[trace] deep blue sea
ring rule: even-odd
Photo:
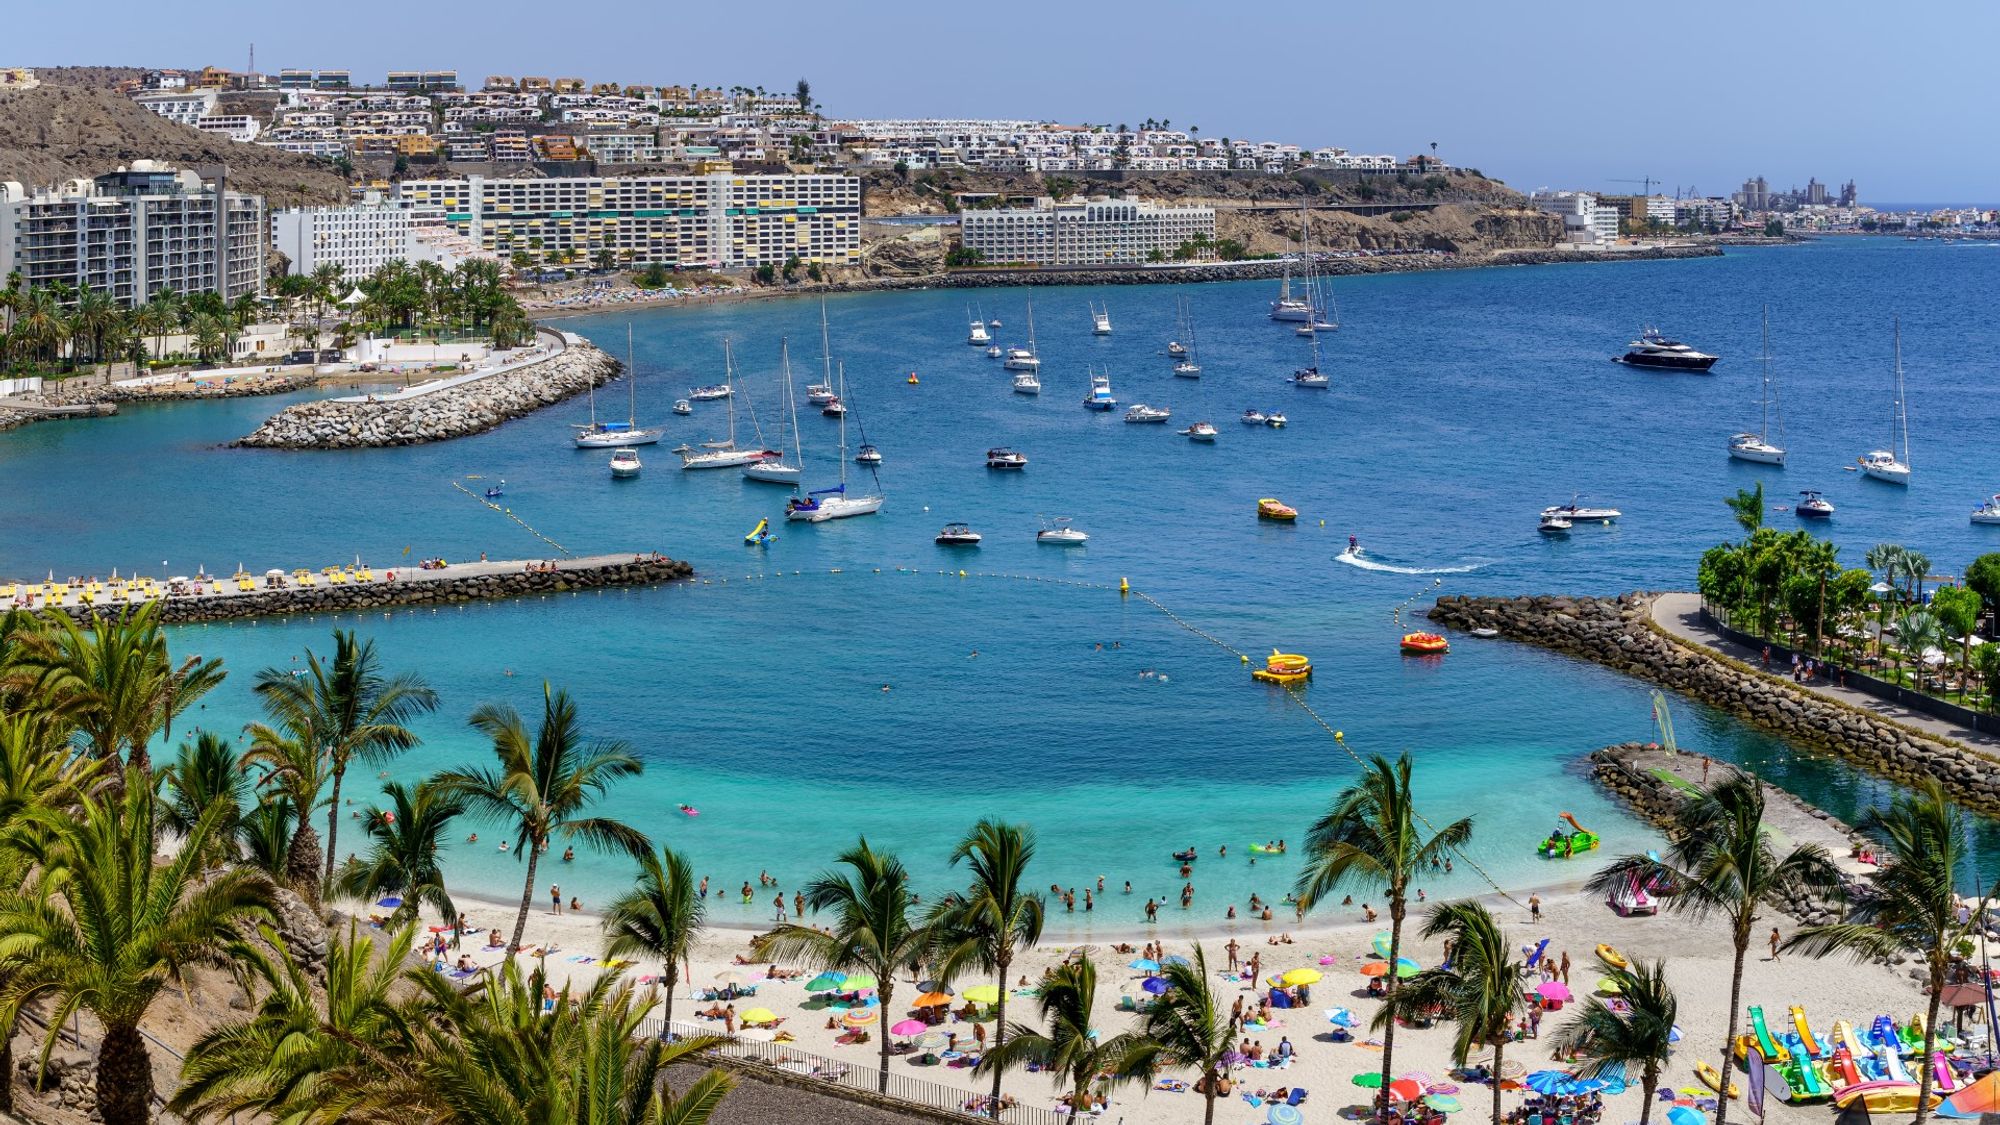
[[[957,878],[944,862],[956,834],[983,814],[1030,821],[1041,834],[1040,879],[1081,889],[1102,873],[1114,893],[1088,920],[1129,926],[1139,910],[1120,896],[1177,893],[1171,849],[1202,848],[1194,923],[1220,922],[1224,895],[1281,894],[1297,859],[1248,863],[1247,843],[1299,836],[1356,766],[1308,714],[1249,678],[1237,658],[1114,588],[1122,578],[1235,650],[1305,652],[1318,667],[1307,697],[1358,754],[1412,752],[1430,817],[1475,816],[1474,858],[1510,886],[1577,878],[1531,854],[1558,811],[1571,811],[1622,851],[1652,838],[1585,783],[1578,760],[1600,744],[1653,736],[1647,688],[1599,669],[1522,647],[1461,639],[1442,662],[1401,659],[1394,611],[1444,592],[1610,592],[1689,587],[1699,552],[1736,531],[1722,497],[1761,479],[1777,504],[1818,488],[1840,509],[1823,531],[1853,564],[1878,540],[1920,547],[1946,575],[2000,542],[1965,513],[2000,484],[1991,311],[2000,295],[2000,246],[1853,238],[1689,261],[1507,268],[1337,280],[1342,329],[1321,339],[1331,392],[1286,385],[1308,345],[1265,318],[1272,283],[851,295],[827,300],[833,347],[849,381],[849,440],[882,447],[880,516],[813,526],[781,525],[767,548],[744,548],[743,533],[782,512],[784,489],[676,467],[669,446],[723,436],[719,402],[677,419],[666,408],[690,386],[722,379],[722,340],[734,340],[740,410],[754,402],[767,442],[780,440],[779,341],[789,338],[800,387],[821,373],[818,302],[781,300],[610,315],[565,322],[618,354],[634,332],[641,420],[669,427],[639,481],[612,483],[602,454],[568,447],[580,400],[469,439],[412,449],[310,454],[222,449],[284,400],[137,406],[108,421],[33,426],[0,436],[0,574],[193,571],[444,557],[541,557],[545,545],[452,487],[506,481],[506,502],[523,521],[572,551],[658,550],[693,561],[702,579],[682,586],[383,615],[181,628],[179,647],[224,657],[237,672],[194,718],[232,733],[254,715],[249,672],[327,643],[336,623],[373,635],[393,668],[419,668],[445,696],[420,748],[391,767],[405,778],[486,754],[463,718],[486,700],[536,708],[544,679],[576,693],[593,732],[629,741],[648,768],[607,803],[732,887],[768,868],[792,887],[860,834],[903,851],[926,887]],[[1846,817],[1880,793],[1876,782],[1677,700],[1681,743],[1744,764]],[[1726,438],[1757,419],[1760,314],[1767,304],[1791,465],[1779,470],[1729,462]],[[1842,470],[1890,435],[1891,315],[1901,314],[1915,483],[1899,490]],[[1040,398],[1013,395],[998,362],[964,343],[969,303],[1023,343],[1031,297],[1043,366]],[[1711,377],[1639,373],[1608,361],[1647,322],[1724,358]],[[464,890],[519,893],[518,858],[493,852],[496,825],[452,858]],[[1535,513],[1574,494],[1624,510],[1622,521],[1550,541],[1535,533]],[[1109,371],[1118,399],[1171,407],[1173,425],[1134,426],[1081,408],[1089,370]],[[1191,300],[1205,378],[1176,380],[1163,353],[1181,296]],[[833,482],[838,425],[809,409],[799,418],[812,485]],[[620,887],[623,866],[590,855],[552,876],[591,905]],[[1036,544],[1040,516],[1069,516],[1092,537],[1081,549]],[[946,520],[970,521],[987,539],[974,553],[933,546]],[[1032,458],[1022,474],[989,473],[982,452],[1006,443]],[[1295,527],[1258,522],[1253,506],[1270,495],[1300,509]],[[1223,429],[1216,445],[1197,447],[1173,431],[1202,416]],[[1285,411],[1286,430],[1239,425],[1245,407]],[[1086,302],[1108,301],[1115,334],[1092,337]],[[1336,560],[1350,533],[1368,547],[1372,568]],[[600,411],[623,413],[623,383],[598,396]],[[1483,885],[1461,864],[1454,888]]]

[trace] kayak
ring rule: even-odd
[[[1704,1085],[1708,1086],[1712,1090],[1721,1091],[1721,1075],[1715,1067],[1705,1061],[1699,1061],[1695,1067],[1696,1073]],[[1728,1096],[1732,1098],[1740,1098],[1741,1094],[1740,1086],[1732,1081],[1729,1086]]]
[[[1629,960],[1620,952],[1608,944],[1598,944],[1595,948],[1596,955],[1608,965],[1621,970],[1629,967]]]

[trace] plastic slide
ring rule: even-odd
[[[1912,1083],[1916,1081],[1894,1049],[1886,1046],[1876,1047],[1875,1056],[1878,1064],[1889,1081]]]
[[[1845,1049],[1855,1061],[1873,1057],[1869,1048],[1863,1045],[1855,1033],[1852,1024],[1848,1021],[1843,1019],[1835,1022],[1832,1033],[1837,1047]]]
[[[1800,1006],[1795,1005],[1790,1007],[1789,1012],[1795,1032],[1808,1056],[1817,1059],[1826,1055],[1827,1049],[1811,1030],[1804,1009]]]
[[[1925,1024],[1922,1013],[1913,1016],[1912,1020],[1901,1028],[1898,1033],[1903,1045],[1902,1049],[1908,1053],[1922,1049],[1924,1045]]]
[[[1931,1062],[1935,1090],[1945,1093],[1953,1092],[1957,1085],[1954,1073],[1942,1053],[1932,1053]]]
[[[1835,1047],[1828,1061],[1829,1075],[1844,1087],[1857,1084],[1863,1080],[1852,1054],[1844,1044]]]
[[[1778,1045],[1769,1033],[1761,1006],[1751,1006],[1749,1010],[1756,1045],[1765,1062],[1776,1066],[1789,1061],[1789,1055],[1782,1047]]]
[[[1802,1053],[1794,1054],[1792,1063],[1782,1068],[1781,1072],[1791,1092],[1793,1102],[1829,1097],[1832,1092],[1823,1081],[1816,1065]]]

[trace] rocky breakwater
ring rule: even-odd
[[[521,363],[485,376],[416,396],[353,400],[329,400],[293,405],[272,416],[254,432],[231,444],[240,447],[291,449],[340,449],[415,445],[480,433],[614,380],[623,368],[619,361],[578,338],[568,336],[566,346],[547,358]]]
[[[1509,598],[1444,596],[1427,614],[1435,624],[1458,629],[1492,628],[1508,639],[1530,643],[1633,675],[1731,712],[1764,729],[1806,745],[1826,750],[1880,776],[1907,783],[1929,775],[1943,781],[1957,801],[1987,811],[2000,811],[2000,761],[1978,751],[1802,689],[1785,679],[1668,635],[1651,621],[1649,595],[1633,593],[1611,598],[1542,596]]]

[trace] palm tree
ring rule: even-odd
[[[1671,1054],[1677,1015],[1677,998],[1665,979],[1665,961],[1638,961],[1623,967],[1604,961],[1601,970],[1619,987],[1616,993],[1627,1006],[1623,1012],[1614,1011],[1595,995],[1587,1000],[1583,1009],[1553,1033],[1550,1046],[1557,1059],[1581,1056],[1588,1061],[1578,1070],[1579,1078],[1625,1077],[1630,1067],[1638,1067],[1642,1098],[1639,1125],[1648,1125],[1661,1070]]]
[[[1893,602],[1890,596],[1898,586],[1903,570],[1904,561],[1909,554],[1905,548],[1895,544],[1881,543],[1870,549],[1864,556],[1865,563],[1872,569],[1882,573],[1884,583],[1892,589],[1878,598],[1877,655],[1882,655],[1888,640],[1888,622]]]
[[[678,990],[681,968],[691,957],[693,944],[703,927],[706,905],[686,856],[664,845],[657,854],[643,857],[634,887],[612,902],[602,924],[607,937],[605,958],[644,957],[662,962],[666,986],[663,991],[663,1034],[670,1036],[674,995]]]
[[[1749,775],[1735,774],[1706,791],[1686,797],[1674,813],[1667,831],[1673,841],[1662,861],[1638,854],[1622,857],[1589,879],[1587,888],[1603,894],[1635,877],[1641,880],[1668,879],[1680,889],[1665,899],[1668,909],[1698,918],[1719,915],[1728,923],[1734,956],[1726,1036],[1722,1044],[1720,1086],[1726,1090],[1735,1062],[1732,1048],[1738,1034],[1743,970],[1759,906],[1802,891],[1824,899],[1837,896],[1842,888],[1839,872],[1824,849],[1816,844],[1799,845],[1781,857],[1772,848],[1763,824],[1765,804],[1761,783]],[[1728,1106],[1725,1098],[1717,1112],[1716,1125],[1725,1125]]]
[[[1123,1069],[1142,1073],[1150,1080],[1163,1066],[1192,1067],[1202,1076],[1199,1086],[1204,1098],[1204,1125],[1213,1125],[1219,1075],[1226,1066],[1224,1058],[1233,1048],[1229,1016],[1212,992],[1204,949],[1197,943],[1191,961],[1169,961],[1160,972],[1168,990],[1154,1001],[1135,1035]]]
[[[1478,1046],[1492,1046],[1493,1125],[1502,1124],[1500,1072],[1510,1024],[1522,1011],[1529,970],[1523,961],[1512,960],[1513,950],[1492,914],[1476,901],[1468,900],[1434,906],[1421,933],[1425,938],[1450,937],[1453,953],[1449,966],[1420,971],[1375,1015],[1376,1027],[1392,1026],[1397,1018],[1429,1011],[1440,1012],[1457,1027],[1450,1058],[1462,1067]]]
[[[1844,921],[1805,927],[1784,944],[1814,957],[1840,952],[1862,961],[1916,954],[1924,960],[1930,991],[1925,1036],[1935,1037],[1945,979],[1962,943],[1969,947],[1983,924],[1986,902],[1994,896],[1994,889],[1982,889],[1979,906],[1961,922],[1955,874],[1968,861],[1969,824],[1963,812],[1950,801],[1941,782],[1928,776],[1915,784],[1915,792],[1896,792],[1888,809],[1874,808],[1863,816],[1859,829],[1881,836],[1887,857],[1873,880],[1873,894],[1850,903]],[[1921,1125],[1927,1117],[1933,1070],[1927,1055],[1920,1058],[1920,1088],[1915,1123]],[[1926,1038],[1925,1051],[1934,1050],[1934,1038]]]
[[[1736,520],[1744,530],[1746,537],[1752,535],[1764,525],[1765,499],[1763,484],[1760,480],[1751,491],[1739,489],[1733,497],[1725,499],[1725,503],[1732,511]]]
[[[343,893],[364,900],[393,893],[402,900],[391,919],[397,926],[416,920],[425,906],[433,908],[446,926],[452,926],[458,914],[447,889],[440,857],[453,821],[466,811],[463,799],[443,790],[435,781],[423,781],[413,789],[399,782],[384,783],[383,792],[389,799],[389,809],[370,807],[363,814],[363,827],[371,842],[367,857],[352,861],[341,870],[337,888]]]
[[[1947,636],[1937,615],[1928,609],[1913,609],[1905,614],[1896,625],[1896,639],[1900,655],[1909,657],[1916,665],[1919,676],[1926,657],[1932,650],[1938,649]],[[1897,661],[1896,674],[1900,681],[1900,656]]]
[[[419,743],[407,724],[417,716],[435,711],[439,697],[418,673],[383,674],[373,640],[359,641],[353,631],[335,629],[333,658],[325,663],[308,648],[303,669],[267,668],[258,673],[254,690],[268,712],[289,729],[314,731],[320,740],[318,748],[326,755],[330,782],[322,895],[331,891],[344,775],[353,760],[379,766]]]
[[[1138,1039],[1126,1033],[1102,1041],[1095,1032],[1094,1003],[1097,987],[1096,967],[1087,954],[1050,968],[1042,979],[1038,999],[1046,1031],[1019,1030],[984,1053],[976,1069],[998,1072],[1028,1065],[1050,1072],[1058,1086],[1068,1084],[1073,1111],[1083,1113],[1093,1084],[1101,1073],[1113,1084],[1140,1080],[1144,1072],[1128,1066]],[[999,1116],[997,1091],[994,1097],[994,1116]]]
[[[1931,571],[1932,563],[1928,556],[1919,551],[1905,550],[1902,559],[1902,572],[1907,582],[1906,595],[1911,604],[1922,605],[1922,590],[1924,582]]]
[[[436,777],[446,791],[464,799],[472,815],[509,822],[516,832],[515,855],[527,862],[524,890],[508,952],[520,949],[535,888],[539,857],[553,838],[578,839],[642,859],[651,847],[644,834],[617,819],[583,815],[614,781],[638,775],[644,767],[622,741],[584,741],[577,709],[567,691],[556,691],[544,684],[544,713],[538,731],[531,739],[521,718],[511,705],[483,704],[470,718],[471,725],[490,738],[498,768],[450,770]]]
[[[194,657],[172,665],[157,601],[121,609],[115,617],[95,617],[86,626],[64,615],[52,614],[22,660],[37,672],[38,688],[54,700],[54,706],[72,718],[98,758],[111,760],[125,749],[130,764],[150,774],[147,746],[155,730],[171,735],[172,718],[222,681],[225,674],[220,659]]]
[[[212,851],[202,859],[205,870],[237,858],[236,835],[248,789],[241,773],[238,753],[223,735],[199,730],[194,741],[180,744],[175,760],[159,772],[165,805],[161,811],[162,824],[170,831],[183,837],[190,833],[211,806],[222,805],[221,821],[211,839]]]
[[[1462,818],[1424,835],[1429,826],[1417,813],[1411,789],[1412,761],[1406,753],[1393,762],[1376,755],[1364,768],[1361,778],[1337,795],[1331,806],[1310,829],[1304,846],[1305,858],[1295,889],[1301,910],[1308,911],[1345,887],[1385,887],[1390,919],[1388,994],[1392,1000],[1399,984],[1393,968],[1401,954],[1401,942],[1411,882],[1425,871],[1440,867],[1450,852],[1466,845],[1472,833],[1471,818]],[[1384,1030],[1380,1075],[1385,1089],[1392,1076],[1396,1026],[1392,1022]]]
[[[863,970],[876,978],[881,1011],[894,1012],[893,997],[897,973],[917,970],[932,949],[932,937],[925,926],[912,921],[913,897],[906,868],[894,855],[873,850],[864,837],[836,859],[851,870],[847,874],[826,870],[806,885],[804,899],[811,911],[832,913],[832,926],[824,932],[797,921],[781,924],[754,945],[760,959],[800,959],[827,971]],[[887,1034],[880,1036],[880,1091],[887,1093],[889,1046]]]
[[[932,915],[944,952],[942,973],[949,980],[960,968],[973,965],[996,974],[998,989],[995,1048],[1003,1046],[1007,1032],[1006,1009],[1009,971],[1018,952],[1038,944],[1044,927],[1045,905],[1042,897],[1023,886],[1026,870],[1036,851],[1035,835],[1030,828],[983,819],[953,848],[950,863],[969,862],[973,881],[961,900],[949,901]],[[991,1099],[993,1115],[998,1117],[1003,1068],[993,1069]]]
[[[314,907],[319,905],[323,848],[312,823],[312,813],[319,807],[328,782],[326,758],[318,751],[321,741],[313,727],[285,725],[279,728],[253,721],[246,729],[251,744],[243,759],[244,766],[259,765],[266,769],[260,785],[264,805],[282,801],[293,820],[290,837],[283,847],[282,880]],[[267,832],[281,815],[251,816],[253,831]],[[280,858],[255,847],[252,852],[268,862]]]
[[[9,1026],[24,1006],[48,999],[49,1051],[62,1025],[79,1009],[89,1011],[104,1028],[96,1066],[95,1092],[98,1111],[106,1125],[146,1125],[154,1086],[149,1052],[138,1026],[169,981],[180,979],[191,965],[219,954],[235,940],[238,925],[271,918],[271,886],[260,873],[237,867],[204,877],[199,864],[225,810],[213,804],[175,857],[156,865],[157,798],[150,780],[138,768],[128,768],[122,791],[84,801],[78,816],[49,819],[51,840],[29,885],[0,895],[0,962],[12,965],[12,978],[0,986],[0,1026]]]
[[[72,315],[72,330],[75,337],[88,342],[93,362],[104,362],[107,341],[117,332],[123,317],[119,307],[109,294],[85,286],[79,291],[76,307]]]

